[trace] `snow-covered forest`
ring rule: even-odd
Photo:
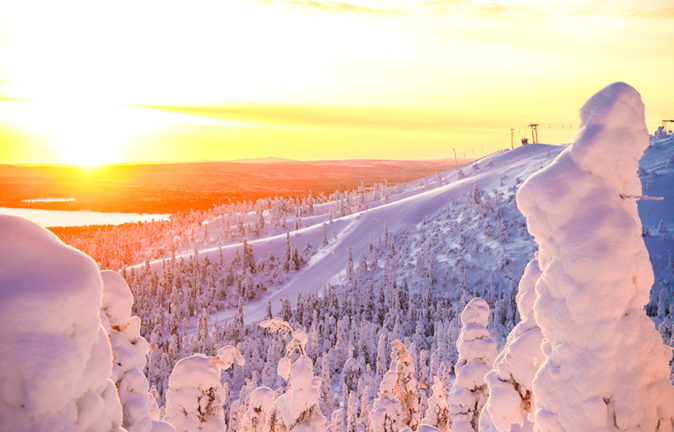
[[[0,215],[0,321],[0,430],[263,431],[397,432],[402,431],[674,431],[674,391],[671,361],[674,342],[674,134],[648,138],[640,95],[626,84],[616,83],[595,94],[581,109],[581,130],[572,146],[529,145],[493,154],[461,168],[403,185],[381,184],[302,199],[269,198],[176,215],[166,222],[141,223],[91,231],[73,229],[64,245],[51,233],[19,218]]]

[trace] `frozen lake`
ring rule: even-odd
[[[10,208],[0,207],[0,214],[8,214],[20,216],[33,221],[44,227],[59,226],[70,226],[101,225],[110,224],[115,225],[132,222],[145,222],[153,220],[168,220],[171,214],[150,214],[128,213],[98,212],[84,210],[80,211],[52,210],[17,208]]]
[[[22,200],[22,202],[31,203],[41,203],[62,202],[75,202],[77,198],[71,197],[69,198],[42,198],[26,199]]]

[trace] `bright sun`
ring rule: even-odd
[[[32,121],[35,131],[47,137],[51,145],[55,147],[60,155],[62,162],[91,167],[108,163],[112,160],[125,139],[130,133],[128,127],[120,116],[123,111],[122,107],[99,105],[83,102],[78,102],[51,104],[47,103],[35,102],[37,106]]]
[[[48,146],[54,150],[59,162],[87,167],[93,167],[113,162],[139,136],[149,132],[156,126],[144,114],[142,109],[116,104],[81,100],[60,101],[37,100],[25,101],[19,110],[13,112],[16,122],[24,129],[44,138]]]

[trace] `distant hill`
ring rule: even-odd
[[[258,158],[238,159],[230,161],[236,163],[278,163],[293,162],[297,162],[296,160],[284,158],[276,157],[265,157],[263,158]]]

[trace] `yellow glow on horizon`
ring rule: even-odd
[[[16,101],[11,104],[11,110],[3,110],[0,103],[0,117],[4,116],[21,131],[26,134],[35,136],[44,141],[53,151],[52,162],[76,165],[87,167],[94,167],[117,161],[124,157],[123,153],[133,147],[132,143],[144,136],[163,129],[169,124],[165,121],[137,108],[90,100],[74,99],[67,103],[62,100],[44,100]]]
[[[673,114],[674,84],[666,71],[674,70],[674,13],[667,1],[618,0],[609,11],[600,0],[558,2],[543,0],[496,5],[488,0],[447,1],[319,0],[196,0],[192,2],[143,1],[95,2],[80,0],[51,1],[30,0],[0,3],[0,162],[66,162],[88,165],[119,161],[227,159],[274,156],[302,159],[370,157],[415,158],[445,157],[449,148],[476,155],[510,146],[510,127],[519,131],[517,138],[528,135],[526,123],[542,122],[541,139],[553,143],[568,142],[574,137],[578,108],[594,92],[614,81],[627,81],[643,94],[650,129]]]

